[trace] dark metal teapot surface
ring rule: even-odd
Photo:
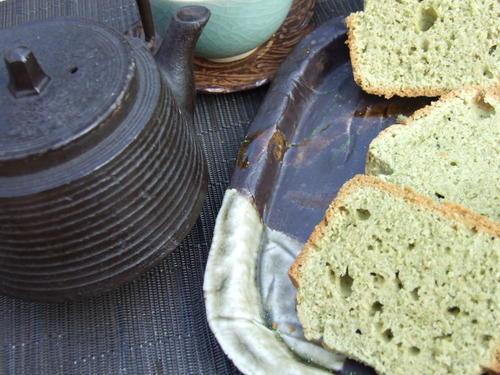
[[[209,17],[209,11],[202,7],[187,7],[179,10],[157,55],[158,65],[141,40],[128,38],[93,21],[62,19],[30,23],[17,28],[0,32],[0,53],[5,63],[0,66],[0,292],[27,299],[42,301],[61,301],[104,292],[132,279],[155,264],[178,246],[198,217],[207,189],[207,172],[203,154],[196,141],[191,122],[194,99],[192,59],[196,41]]]

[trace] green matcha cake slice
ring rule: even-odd
[[[500,372],[500,228],[498,224],[459,206],[438,203],[400,187],[369,176],[357,176],[345,185],[327,211],[324,219],[317,227],[289,272],[292,280],[297,288],[297,311],[307,339],[321,342],[327,347],[373,367],[379,374],[396,375],[417,374],[421,375],[440,374],[478,375],[488,371],[495,373]]]
[[[440,96],[452,90],[473,85],[485,88],[497,84],[500,79],[500,50],[498,46],[500,39],[500,0],[365,0],[365,11],[354,13],[347,18],[348,32],[348,41],[355,80],[366,92],[391,97],[395,95],[404,96]]]
[[[391,126],[381,133],[372,143],[369,148],[366,169],[367,174],[376,176],[388,182],[410,187],[419,193],[441,201],[447,201],[460,204],[494,220],[500,221],[500,89],[490,91],[485,93],[477,89],[469,89],[450,94],[429,106],[417,112],[403,124]]]

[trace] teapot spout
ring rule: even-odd
[[[210,17],[210,12],[207,8],[200,6],[188,6],[179,9],[171,21],[162,44],[156,56],[157,61],[165,79],[172,92],[181,111],[187,118],[192,118],[195,104],[195,87],[193,69],[193,60],[195,47],[199,37],[203,29]]]

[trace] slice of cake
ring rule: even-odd
[[[347,20],[349,45],[355,80],[366,92],[391,97],[395,95],[404,96],[439,96],[452,90],[471,85],[487,87],[497,84],[500,78],[500,50],[498,46],[500,39],[500,1],[496,0],[365,0],[365,11],[354,13]]]
[[[500,371],[500,228],[498,224],[458,206],[440,204],[402,188],[369,176],[357,176],[343,187],[290,270],[290,276],[298,289],[297,310],[307,339],[320,341],[327,347],[373,367],[379,374],[396,375],[421,374],[443,374],[478,375],[488,371]]]
[[[370,145],[366,169],[367,174],[376,176],[386,181],[412,188],[417,192],[438,200],[457,203],[471,209],[496,221],[500,221],[500,89],[486,93],[473,88],[452,94],[417,112],[403,125],[395,125],[382,132]]]

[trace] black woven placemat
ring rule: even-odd
[[[79,302],[56,305],[33,304],[0,295],[0,374],[51,374],[238,374],[237,370],[219,347],[207,324],[202,289],[204,271],[216,217],[235,162],[240,143],[266,92],[266,87],[248,92],[217,96],[203,95],[198,98],[195,126],[209,164],[209,193],[200,218],[190,234],[180,247],[158,266],[137,280],[109,294]],[[134,0],[6,0],[0,2],[0,29],[31,20],[65,15],[92,18],[124,32],[138,20]],[[360,8],[362,0],[318,0],[315,18],[317,25],[331,16],[343,15]]]

